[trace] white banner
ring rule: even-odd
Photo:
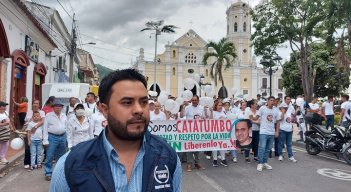
[[[158,121],[154,121],[150,122],[148,129],[152,134],[161,136],[166,139],[169,144],[178,152],[199,151],[227,150],[232,150],[236,149],[236,140],[234,131],[232,131],[232,125],[233,121],[226,119],[217,120],[209,119],[204,120],[202,119],[192,119],[190,120],[176,120]]]

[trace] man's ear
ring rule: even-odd
[[[103,103],[100,103],[101,111],[101,112],[106,119],[107,119],[108,113],[109,108],[107,104]]]

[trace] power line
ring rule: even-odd
[[[66,13],[69,17],[73,19],[73,18],[68,12],[65,8],[61,3],[59,0],[57,0],[57,1]]]
[[[34,32],[36,31],[36,30],[29,26],[27,22],[22,20],[19,16],[18,18],[18,15],[13,12],[11,12],[13,11],[9,9],[5,4],[0,1],[0,4],[4,5],[2,7],[4,7],[11,13],[19,20],[23,23],[26,27]],[[46,34],[50,37],[51,37],[49,33]],[[1,9],[1,6],[0,8]],[[16,8],[17,10],[17,7]]]
[[[50,16],[46,14],[45,10],[43,10],[42,4],[39,3],[34,0],[32,0],[33,4],[32,2],[33,7],[38,9],[40,11],[32,14],[36,19],[45,29],[46,26],[49,30],[50,28],[50,33],[48,30],[47,32],[50,37],[54,40],[56,40],[56,43],[61,46],[64,50],[63,52],[58,46],[58,48],[57,48],[60,52],[64,53],[64,52],[69,50],[67,48],[64,43],[64,45],[63,46],[61,40],[63,41],[65,40],[55,38],[56,37],[52,34],[51,33],[51,31],[57,35],[59,37],[63,36],[52,27],[40,18],[36,13],[38,13],[42,16],[47,18],[49,21],[49,22],[51,21]]]
[[[89,47],[98,49],[108,51],[114,53],[123,55],[127,55],[137,57],[140,55],[134,54],[129,54],[117,52],[117,50],[109,49],[96,46],[90,45],[85,45]],[[150,58],[145,58],[148,59],[152,59]]]
[[[124,65],[130,65],[130,63],[126,63],[120,62],[113,60],[103,57],[100,56],[96,54],[90,52],[90,54],[102,59],[107,60],[105,61],[109,61],[113,63],[116,63]]]
[[[123,46],[119,45],[113,44],[109,42],[99,39],[96,38],[85,34],[80,34],[83,36],[85,36],[98,41],[111,45],[117,47],[126,49],[139,52],[139,50],[130,48],[128,47]],[[154,53],[146,52],[145,51],[143,52],[149,54],[154,55]]]

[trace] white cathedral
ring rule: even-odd
[[[161,54],[157,55],[156,64],[156,91],[165,91],[172,96],[179,97],[184,90],[184,82],[186,78],[192,77],[196,74],[202,77],[200,82],[195,82],[196,85],[192,91],[194,94],[203,95],[203,84],[211,84],[214,95],[221,96],[222,91],[220,89],[224,89],[225,94],[221,97],[232,97],[231,89],[237,90],[234,96],[243,95],[247,95],[248,99],[255,98],[258,93],[264,96],[269,96],[270,86],[270,76],[264,72],[262,66],[257,64],[253,52],[250,39],[251,35],[251,23],[250,6],[246,3],[240,0],[232,5],[226,10],[227,20],[227,33],[226,37],[229,41],[234,43],[238,57],[235,59],[232,67],[223,71],[224,84],[223,88],[221,82],[218,82],[216,87],[210,76],[210,64],[216,60],[209,61],[207,66],[202,64],[202,60],[203,56],[206,52],[206,46],[207,42],[200,37],[195,31],[191,29],[172,43],[165,46],[165,52]],[[134,66],[145,75],[148,81],[149,90],[153,90],[154,78],[154,62],[144,60],[144,52],[141,47],[140,54]],[[284,92],[282,86],[282,77],[281,79],[282,70],[280,66],[276,72],[272,74],[272,96],[283,98]]]

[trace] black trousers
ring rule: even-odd
[[[25,137],[24,140],[25,150],[24,161],[24,165],[31,165],[30,150],[30,146],[28,144],[28,137]]]
[[[18,113],[19,121],[21,126],[20,128],[21,130],[25,122],[26,112],[22,112],[24,113]]]

